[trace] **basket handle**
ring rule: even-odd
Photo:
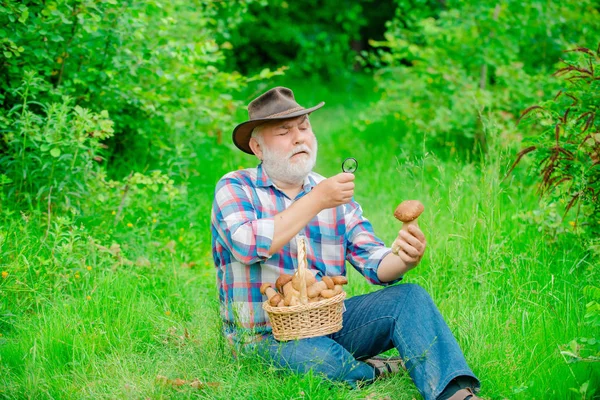
[[[299,300],[302,305],[308,304],[308,299],[306,283],[305,276],[307,272],[307,261],[306,242],[304,236],[298,236],[297,239],[297,245],[298,253],[297,251],[298,267],[298,277],[300,281],[300,298]]]

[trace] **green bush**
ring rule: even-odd
[[[58,0],[53,2],[33,1],[5,1],[0,6],[0,78],[0,130],[6,129],[12,122],[6,113],[22,100],[15,93],[25,70],[35,71],[48,90],[40,92],[36,101],[43,104],[61,101],[62,96],[71,96],[73,104],[92,110],[107,110],[114,122],[115,137],[106,142],[110,147],[109,161],[117,167],[125,164],[130,169],[142,170],[152,163],[167,168],[178,147],[203,140],[220,141],[221,133],[232,126],[232,111],[242,107],[233,95],[245,87],[249,79],[237,73],[220,71],[225,60],[222,50],[215,40],[217,29],[230,29],[236,25],[250,1],[232,2],[205,1],[195,4],[184,1],[119,2],[112,0],[90,0],[80,1]],[[269,70],[254,79],[262,79],[270,75]],[[216,16],[222,17],[217,25]],[[0,153],[8,150],[0,148]]]
[[[351,46],[352,42],[360,40],[360,30],[368,24],[364,11],[365,7],[373,6],[369,0],[350,2],[341,7],[339,1],[295,0],[272,0],[252,3],[240,24],[234,29],[220,32],[222,41],[232,48],[227,52],[231,68],[247,73],[259,71],[265,67],[277,68],[283,65],[289,66],[292,72],[297,76],[318,74],[325,77],[330,77],[348,74],[353,68],[355,53]]]
[[[570,57],[563,61],[563,66],[554,74],[562,77],[564,85],[555,97],[538,105],[531,106],[523,112],[524,122],[529,122],[529,128],[536,132],[541,129],[542,134],[529,137],[526,142],[529,146],[520,152],[514,166],[528,153],[533,157],[533,172],[539,177],[540,193],[555,201],[565,204],[566,213],[572,208],[575,212],[575,226],[579,227],[591,238],[600,237],[600,118],[598,114],[600,109],[600,47],[595,51],[579,47],[568,53]]]
[[[81,209],[81,201],[86,201],[89,182],[97,168],[97,163],[102,161],[101,151],[103,146],[100,142],[113,135],[113,124],[106,111],[95,113],[81,107],[73,105],[73,99],[65,97],[61,103],[42,104],[31,100],[40,86],[40,79],[32,72],[27,72],[22,86],[14,90],[23,102],[6,113],[6,118],[12,121],[11,128],[4,130],[4,152],[0,154],[0,164],[4,167],[0,178],[7,197],[17,203],[25,203],[31,205],[48,202],[48,209],[52,203],[63,207]],[[41,109],[36,113],[35,108]]]
[[[370,122],[395,115],[394,125],[402,121],[400,133],[408,146],[425,144],[426,148],[451,153],[478,153],[486,150],[490,138],[484,129],[485,123],[491,121],[500,126],[501,137],[495,139],[510,143],[518,143],[521,135],[513,128],[521,110],[557,89],[555,84],[547,77],[547,70],[557,62],[562,50],[571,44],[584,45],[587,40],[595,40],[600,32],[600,11],[590,2],[570,1],[550,4],[540,1],[524,3],[519,1],[495,2],[445,2],[437,8],[421,8],[413,13],[412,2],[398,0],[397,16],[389,23],[385,40],[372,45],[383,47],[373,62],[382,65],[376,76],[382,99],[363,119]]]
[[[600,45],[595,51],[580,46],[568,52],[555,75],[561,77],[563,85],[554,98],[527,108],[521,115],[522,120],[534,133],[541,130],[541,134],[529,137],[525,144],[530,145],[519,153],[509,172],[528,154],[531,159],[530,172],[538,178],[540,195],[551,204],[564,204],[565,216],[571,209],[573,216],[570,224],[587,240],[592,258],[600,255],[600,171],[600,119],[598,115],[600,108]],[[567,362],[600,362],[600,337],[577,337],[561,348],[561,353]],[[585,321],[594,329],[600,328],[600,291],[597,268],[589,268],[586,277],[587,285],[582,289],[587,299]],[[592,397],[595,392],[588,381],[573,390],[585,398]],[[558,223],[565,225],[564,217]]]

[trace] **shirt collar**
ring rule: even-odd
[[[272,181],[268,176],[264,170],[262,162],[258,165],[257,169],[256,184],[257,187],[265,187],[274,186],[273,182]]]
[[[267,174],[263,167],[262,161],[257,167],[256,186],[259,187],[264,187],[275,186],[273,182]],[[316,184],[315,180],[312,176],[312,173],[308,173],[310,174],[304,179],[303,184],[303,188],[304,192],[308,193]]]

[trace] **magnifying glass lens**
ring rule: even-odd
[[[342,164],[342,168],[343,172],[352,173],[356,171],[358,167],[358,163],[356,159],[352,158],[347,158]]]

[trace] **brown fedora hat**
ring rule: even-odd
[[[284,87],[276,87],[271,89],[249,103],[248,110],[249,120],[236,126],[233,132],[232,137],[234,144],[241,150],[249,154],[254,154],[249,145],[252,131],[255,127],[267,122],[287,119],[296,117],[307,114],[322,107],[324,102],[310,108],[305,108],[299,105],[295,100],[292,90]]]

